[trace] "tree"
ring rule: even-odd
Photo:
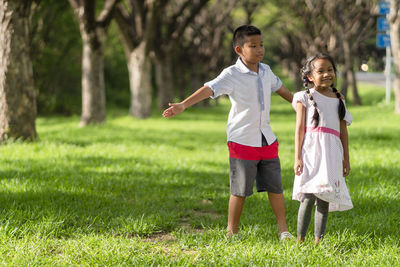
[[[376,18],[373,14],[376,5],[375,1],[364,1],[342,0],[337,2],[333,1],[329,1],[326,12],[330,27],[335,31],[335,37],[339,44],[339,49],[336,50],[336,56],[340,58],[342,64],[343,62],[341,91],[346,97],[348,88],[349,86],[353,97],[352,102],[356,105],[361,105],[362,102],[358,92],[354,69],[356,64],[356,59],[358,59],[360,54],[360,48],[361,44],[370,38],[375,35],[375,29],[372,27],[376,19]]]
[[[171,51],[173,45],[196,14],[208,0],[193,0],[177,1],[170,3],[166,0],[155,1],[153,0],[142,1],[138,0],[129,0],[126,4],[120,3],[117,7],[115,17],[124,47],[127,60],[129,74],[131,95],[130,114],[135,117],[142,118],[146,118],[150,116],[152,99],[152,64],[154,60],[156,64],[156,69],[159,91],[160,102],[164,103],[166,99],[171,100],[171,96],[172,88],[170,79],[172,66],[170,61],[167,57]]]
[[[35,125],[36,115],[36,94],[34,88],[32,65],[30,56],[29,33],[29,17],[33,0],[0,0],[0,82],[0,140],[3,141],[8,138],[20,138],[34,140],[37,136]]]
[[[99,123],[104,122],[106,114],[105,101],[104,70],[104,61],[103,50],[107,29],[112,18],[112,13],[119,0],[106,0],[103,8],[98,17],[96,19],[96,0],[69,0],[79,23],[83,46],[82,61],[82,112],[80,126],[84,126],[91,123]]]
[[[329,43],[331,34],[331,30],[324,15],[325,4],[324,1],[315,1],[305,0],[301,1],[295,0],[286,0],[282,1],[274,1],[281,13],[274,26],[274,31],[278,31],[277,35],[281,43],[275,45],[274,51],[276,56],[281,63],[284,71],[287,75],[295,81],[295,90],[300,90],[303,85],[300,74],[302,63],[306,57],[314,53],[328,50]]]
[[[354,0],[327,1],[313,0],[281,0],[275,2],[282,14],[275,26],[280,32],[278,35],[281,41],[280,46],[275,48],[275,53],[282,64],[284,70],[288,73],[291,78],[295,79],[295,88],[299,89],[302,81],[298,79],[301,62],[306,57],[316,52],[328,52],[333,56],[342,67],[341,71],[343,80],[341,90],[345,95],[349,86],[353,96],[353,104],[361,104],[361,99],[358,93],[356,80],[354,70],[362,43],[375,35],[375,29],[372,27],[375,20],[373,15],[373,11],[376,5],[376,1]]]
[[[236,0],[220,0],[211,4],[200,12],[193,22],[187,29],[183,37],[183,41],[177,47],[180,52],[174,59],[175,73],[174,71],[175,80],[177,80],[180,88],[179,96],[182,101],[186,96],[187,90],[184,90],[184,84],[190,87],[190,94],[202,86],[204,82],[211,78],[216,76],[223,68],[232,63],[232,54],[233,50],[231,44],[233,29],[233,22],[231,13],[238,1]],[[181,81],[185,79],[184,70],[190,70],[187,81]],[[207,106],[210,103],[206,100],[200,103]]]
[[[79,29],[75,24],[75,18],[72,9],[67,1],[40,0],[40,4],[36,5],[32,5],[30,24],[30,41],[31,55],[33,70],[34,85],[37,92],[37,108],[38,115],[47,115],[57,113],[65,115],[77,114],[81,114],[81,78],[82,74],[81,65],[81,58],[82,44]]]
[[[395,71],[395,80],[394,84],[395,98],[395,112],[400,114],[400,0],[391,0],[390,15],[389,13],[390,31],[391,43],[393,56]]]
[[[180,53],[179,47],[184,38],[184,33],[186,29],[201,11],[209,0],[198,0],[194,1],[184,1],[181,6],[177,5],[166,5],[164,11],[160,10],[164,15],[160,14],[154,22],[155,22],[157,32],[155,41],[153,48],[155,55],[154,60],[155,66],[158,106],[160,109],[164,109],[168,107],[168,103],[172,101],[174,96],[174,85],[172,77],[173,75],[173,63],[180,64],[180,62],[174,62],[174,56]]]

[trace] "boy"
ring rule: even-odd
[[[250,25],[244,25],[237,28],[234,33],[233,42],[234,51],[239,55],[236,64],[224,69],[218,77],[207,83],[186,99],[179,103],[169,104],[170,107],[163,112],[163,116],[170,118],[182,112],[187,108],[209,97],[215,98],[223,94],[228,95],[232,104],[228,119],[227,136],[230,159],[230,189],[231,195],[229,201],[227,235],[237,234],[239,222],[246,197],[252,195],[255,179],[258,192],[267,191],[270,203],[278,224],[279,236],[281,240],[293,237],[288,231],[286,223],[280,163],[278,155],[278,142],[269,124],[270,98],[271,92],[276,92],[291,104],[293,95],[273,73],[268,65],[260,63],[264,56],[264,49],[260,29]]]

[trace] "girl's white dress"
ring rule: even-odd
[[[314,108],[311,101],[305,91],[295,93],[292,104],[295,110],[297,102],[302,103],[306,108],[306,131],[302,148],[303,172],[300,176],[295,176],[293,191],[293,200],[302,201],[305,193],[312,193],[319,198],[325,201],[329,202],[329,211],[341,211],[351,209],[353,206],[343,175],[343,147],[340,138],[340,122],[338,112],[338,108],[339,102],[338,98],[333,98],[325,96],[313,89],[309,90],[316,103],[320,116],[319,125],[315,128],[312,123],[312,117],[314,113]],[[351,114],[347,110],[344,119],[349,126],[353,119]]]

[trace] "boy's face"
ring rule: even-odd
[[[252,36],[247,36],[243,45],[244,46],[236,46],[235,49],[236,53],[240,56],[242,60],[246,64],[258,64],[263,59],[264,55],[264,48],[262,39],[261,35],[250,35]]]

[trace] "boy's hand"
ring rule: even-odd
[[[344,177],[348,176],[349,173],[351,168],[350,167],[350,162],[347,160],[343,160],[343,175]]]
[[[302,160],[295,160],[294,167],[294,171],[297,176],[301,175],[303,171],[303,164]]]
[[[162,114],[163,118],[164,117],[170,118],[184,111],[185,109],[184,105],[181,103],[170,103],[167,105],[171,106],[165,110],[164,111]]]

